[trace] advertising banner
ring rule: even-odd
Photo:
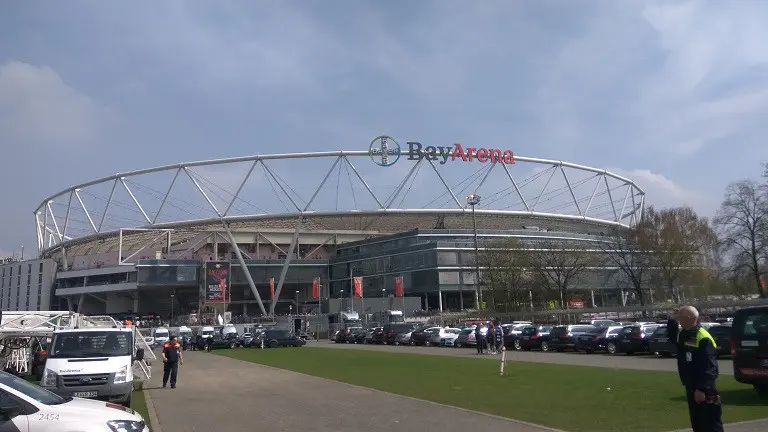
[[[395,280],[395,297],[403,297],[404,293],[403,286],[403,276],[397,276],[393,279]]]
[[[313,279],[312,292],[312,298],[315,299],[319,299],[320,297],[320,293],[321,281],[320,277],[316,277]]]
[[[205,295],[204,299],[205,303],[226,303],[228,290],[230,286],[231,274],[231,264],[227,261],[210,261],[205,263]]]
[[[275,280],[274,278],[270,278],[269,281],[270,293],[270,297],[273,302],[275,299]]]
[[[354,277],[353,279],[354,293],[354,297],[357,297],[362,298],[363,296],[363,278],[362,276],[360,277]]]

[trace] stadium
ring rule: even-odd
[[[642,217],[646,193],[631,180],[604,170],[562,161],[519,156],[510,149],[472,147],[462,143],[436,146],[415,142],[399,143],[394,137],[380,136],[359,150],[280,153],[182,163],[116,174],[69,187],[44,199],[34,211],[40,266],[29,264],[29,275],[39,268],[38,309],[69,309],[84,313],[136,313],[169,317],[225,310],[235,316],[254,316],[316,311],[329,312],[354,295],[367,313],[392,307],[396,293],[414,301],[405,308],[444,311],[476,307],[474,259],[476,245],[481,250],[488,241],[515,236],[528,245],[550,239],[587,244],[618,230],[627,229]],[[606,276],[612,269],[597,269],[582,282],[584,289],[601,289],[603,299],[614,298],[620,287]],[[3,269],[3,284],[8,280],[3,307],[14,310],[11,288],[16,292],[15,309],[26,309],[18,303],[25,286],[21,278],[7,277]],[[27,295],[34,289],[34,278],[26,278]],[[44,293],[48,279],[52,283],[50,296]],[[17,274],[27,271],[19,264]]]

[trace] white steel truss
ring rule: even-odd
[[[374,165],[368,151],[333,151],[322,152],[261,155],[183,163],[117,174],[70,187],[43,200],[34,212],[38,251],[41,256],[69,253],[71,247],[79,247],[80,253],[118,249],[120,265],[132,265],[141,251],[163,240],[170,258],[172,239],[192,249],[206,239],[196,227],[224,226],[226,232],[245,221],[276,219],[296,221],[296,231],[318,219],[356,215],[368,217],[365,228],[375,228],[376,218],[392,215],[419,214],[439,217],[470,214],[463,195],[475,192],[484,199],[476,210],[478,218],[506,216],[589,224],[615,228],[628,227],[641,220],[645,205],[645,192],[631,180],[604,170],[562,161],[516,156],[514,165],[498,162],[470,164],[425,158],[413,160],[403,156],[398,163],[402,169]],[[441,203],[421,201],[404,205],[417,179],[425,175],[430,176],[430,194],[422,199],[433,197]],[[234,166],[246,168],[242,174],[231,175],[223,188],[203,174],[215,169],[223,172]],[[456,183],[457,175],[447,170],[457,167],[480,168],[468,184]],[[307,185],[301,177],[308,169],[321,175]],[[167,183],[144,184],[154,175],[167,175]],[[329,205],[329,193],[335,188],[336,208],[320,208]],[[286,254],[285,271],[294,253],[290,249]],[[217,234],[235,246],[233,236]],[[341,185],[349,182],[349,191],[341,195]],[[238,248],[234,248],[241,262],[246,254]],[[265,196],[266,186],[271,186],[272,198]],[[535,173],[521,180],[527,169]],[[254,183],[263,190],[254,192]],[[312,162],[310,169],[301,163]],[[359,168],[367,163],[364,173]],[[257,210],[242,210],[248,206]],[[321,165],[328,161],[327,170]],[[282,276],[277,291],[282,287]]]

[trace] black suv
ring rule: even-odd
[[[746,384],[751,384],[762,398],[768,398],[768,306],[740,309],[735,313],[732,327],[731,342],[731,353],[733,358],[734,376],[737,381]]]

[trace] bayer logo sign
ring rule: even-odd
[[[372,140],[369,150],[369,155],[373,162],[383,167],[390,166],[397,162],[401,155],[401,151],[399,143],[393,138],[389,136],[378,136]]]

